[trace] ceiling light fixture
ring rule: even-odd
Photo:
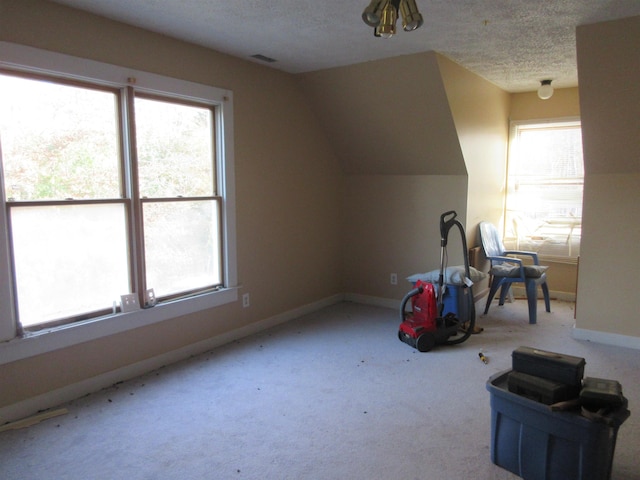
[[[413,31],[420,27],[423,23],[423,18],[418,9],[415,0],[371,0],[370,4],[364,10],[362,16],[364,22],[371,27],[374,27],[374,34],[376,37],[391,38],[396,32],[396,24],[399,14],[402,19],[402,23],[404,31]]]
[[[549,99],[553,95],[554,91],[553,87],[551,85],[552,80],[548,79],[541,81],[541,85],[538,89],[537,93],[539,98],[544,100]]]

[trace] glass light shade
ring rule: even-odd
[[[380,23],[377,28],[377,32],[381,37],[385,38],[389,38],[393,36],[396,32],[397,11],[396,10],[390,1],[387,1],[384,6],[382,10],[382,14]]]
[[[420,27],[423,23],[423,17],[419,12],[415,0],[401,0],[400,5],[400,11],[402,19],[403,25],[403,29],[406,31],[412,31]]]
[[[386,0],[372,0],[368,6],[364,10],[362,14],[363,21],[368,25],[372,27],[376,27],[380,24],[382,11]]]
[[[541,85],[538,90],[538,94],[539,98],[545,100],[550,98],[553,94],[554,90],[552,86],[551,85],[551,80],[542,80]]]

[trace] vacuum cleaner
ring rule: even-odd
[[[475,325],[475,308],[473,300],[473,291],[468,291],[469,295],[465,295],[471,305],[466,310],[468,318],[460,318],[454,313],[450,312],[443,316],[444,304],[444,296],[446,289],[444,274],[448,257],[447,248],[449,232],[454,226],[458,228],[461,236],[464,260],[465,274],[467,279],[471,279],[466,238],[462,224],[456,219],[457,215],[455,211],[449,211],[442,214],[440,218],[441,247],[440,258],[440,267],[437,285],[418,280],[411,291],[406,294],[401,303],[400,311],[401,321],[398,334],[399,340],[422,352],[427,352],[439,344],[450,345],[458,344],[467,340],[473,332]],[[407,311],[407,305],[411,300],[411,309]],[[460,287],[472,289],[470,284]]]

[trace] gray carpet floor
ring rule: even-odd
[[[494,305],[487,316],[478,316],[478,323],[485,331],[456,346],[439,346],[427,353],[417,352],[397,339],[398,315],[394,310],[345,302],[112,387],[63,405],[69,413],[27,428],[0,433],[0,478],[5,480],[68,479],[402,479],[510,479],[519,478],[490,462],[491,417],[490,394],[485,387],[489,376],[511,367],[511,352],[521,344],[586,358],[586,375],[620,380],[632,414],[618,432],[612,479],[625,480],[640,479],[640,416],[633,411],[640,401],[640,351],[572,340],[573,303],[552,301],[552,313],[538,312],[538,325],[529,325],[525,302],[520,300],[502,307]],[[477,355],[482,350],[489,364],[482,363]]]

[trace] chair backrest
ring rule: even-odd
[[[496,256],[504,256],[505,248],[501,240],[497,230],[492,223],[483,221],[479,225],[481,241],[487,257]]]

